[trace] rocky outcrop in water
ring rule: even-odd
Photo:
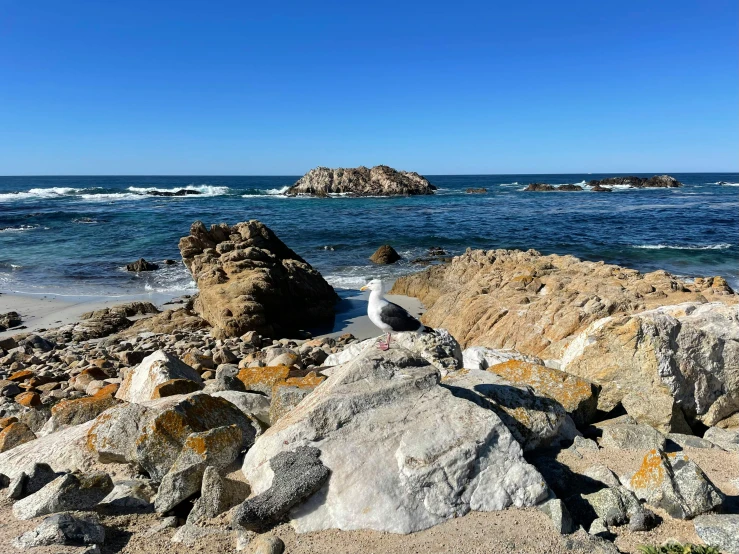
[[[376,264],[385,265],[392,264],[400,260],[402,258],[393,247],[389,245],[382,245],[370,256],[370,260]]]
[[[583,189],[580,185],[570,184],[564,184],[559,186],[555,186],[550,184],[542,183],[531,183],[523,190],[526,191],[542,192],[561,191],[565,192],[576,191],[582,191]]]
[[[657,175],[647,178],[633,176],[617,177],[611,177],[600,180],[592,180],[588,182],[588,186],[593,187],[598,187],[619,185],[620,186],[627,185],[632,188],[671,188],[684,186],[683,184],[673,177],[669,175]]]
[[[332,320],[338,297],[333,289],[316,270],[283,243],[269,228],[259,221],[252,220],[231,226],[226,224],[212,225],[209,230],[199,221],[192,225],[190,235],[181,239],[179,245],[184,263],[190,271],[199,289],[199,294],[193,305],[194,310],[213,327],[213,333],[218,337],[238,336],[252,330],[270,336],[288,334],[302,328],[315,326]]]
[[[202,193],[196,190],[186,189],[180,189],[175,191],[158,191],[154,190],[152,191],[147,191],[147,195],[162,197],[179,197],[193,195],[199,195]]]
[[[437,188],[416,172],[399,171],[384,165],[379,165],[370,169],[363,166],[355,168],[339,168],[335,169],[320,167],[310,170],[284,193],[288,196],[304,195],[325,197],[334,194],[340,194],[350,196],[404,196],[433,194]]]
[[[159,269],[158,264],[152,263],[147,261],[143,258],[141,258],[135,262],[130,263],[126,265],[127,271],[136,272],[149,271],[153,271]]]

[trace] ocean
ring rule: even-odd
[[[535,181],[556,184],[580,183],[609,176],[596,174],[546,175],[426,175],[439,189],[435,195],[397,198],[287,198],[279,194],[299,176],[126,176],[0,177],[0,292],[13,292],[80,296],[179,295],[196,291],[189,274],[181,263],[148,273],[125,272],[125,264],[142,257],[156,263],[168,258],[179,260],[178,241],[198,218],[207,224],[258,219],[267,224],[289,246],[321,272],[336,289],[356,289],[372,277],[392,278],[424,267],[411,262],[432,247],[440,247],[455,256],[469,247],[535,249],[543,253],[571,254],[584,259],[618,264],[644,271],[663,269],[683,277],[720,275],[739,288],[739,173],[671,174],[686,185],[676,189],[617,189],[610,193],[576,192],[523,192],[524,186]],[[404,259],[394,266],[375,266],[367,259],[379,245],[390,243]],[[173,191],[184,188],[201,193],[184,197],[158,197],[145,194],[149,191]],[[488,194],[465,194],[465,188],[487,187]]]

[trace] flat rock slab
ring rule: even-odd
[[[706,544],[718,546],[721,550],[727,554],[739,554],[739,515],[735,514],[717,514],[715,515],[702,515],[696,518],[694,522],[695,528],[698,535]]]

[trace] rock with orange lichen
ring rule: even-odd
[[[232,424],[238,426],[242,432],[242,439],[239,448],[250,448],[261,429],[257,421],[226,400],[201,393],[173,396],[136,404],[124,403],[107,410],[97,417],[87,436],[88,447],[97,454],[100,462],[135,463],[154,480],[161,480],[173,465],[189,435]]]
[[[695,462],[691,461],[683,452],[667,453],[657,450],[652,450],[645,457],[639,469],[628,480],[627,487],[635,493],[637,497],[656,507],[662,508],[673,517],[681,519],[691,519],[698,515],[718,508],[723,503],[723,496]]]
[[[597,409],[597,402],[598,392],[600,387],[582,378],[548,367],[519,360],[511,360],[506,362],[490,366],[487,371],[494,373],[515,384],[529,386],[538,394],[549,397],[560,403],[578,426],[590,423],[594,417]]]
[[[30,428],[26,424],[19,422],[13,422],[0,431],[0,453],[5,452],[25,443],[35,440],[36,436]]]
[[[205,468],[211,466],[221,470],[233,462],[239,455],[242,445],[242,431],[237,425],[230,425],[190,434],[186,439],[178,456],[170,470],[161,481],[155,501],[155,511],[160,514],[170,510],[186,499],[200,491],[201,484]]]
[[[200,220],[192,224],[189,235],[180,239],[179,246],[183,261],[192,274],[200,292],[194,303],[194,310],[213,327],[212,334],[217,338],[240,336],[251,330],[267,336],[280,335],[334,320],[334,308],[339,296],[315,269],[283,243],[269,228],[259,221],[253,220],[231,226],[224,224],[214,225],[208,230]]]
[[[131,402],[144,402],[158,397],[156,390],[158,386],[174,379],[186,379],[202,386],[202,378],[195,370],[181,361],[176,357],[161,349],[146,357],[138,366],[125,372],[123,381],[116,394],[116,398]]]
[[[314,388],[324,381],[325,377],[317,375],[316,372],[310,372],[306,374],[300,370],[296,370],[284,365],[275,366],[244,368],[238,372],[237,377],[244,385],[246,391],[253,391],[268,395],[271,395],[274,387],[278,385],[285,385],[306,388]]]
[[[270,424],[274,424],[278,419],[286,414],[294,408],[307,396],[311,394],[314,389],[313,387],[307,387],[291,386],[283,384],[279,384],[273,387],[269,412],[269,418]]]
[[[34,372],[30,370],[21,370],[11,374],[11,375],[7,377],[7,381],[19,382],[23,382],[28,380],[35,376]]]
[[[108,385],[93,396],[63,400],[54,405],[51,410],[51,416],[42,429],[39,434],[46,435],[66,427],[83,423],[94,419],[99,415],[119,402],[113,395],[118,385]]]
[[[15,401],[19,404],[26,407],[37,407],[41,405],[41,399],[38,393],[30,391],[28,391],[20,394],[15,397]]]
[[[620,403],[632,417],[663,432],[689,432],[688,424],[696,422],[709,426],[739,411],[739,306],[714,303],[687,303],[664,307],[631,315],[604,318],[592,324],[571,341],[562,358],[561,369],[602,385],[598,400],[598,408],[608,412]]]
[[[450,373],[440,382],[456,396],[473,402],[482,407],[495,412],[522,446],[525,452],[571,440],[578,434],[573,421],[568,416],[563,406],[553,398],[540,394],[526,386],[514,383],[493,372],[473,369],[464,369]]]

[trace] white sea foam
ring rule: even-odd
[[[52,198],[71,195],[79,192],[84,189],[73,188],[69,187],[53,187],[49,188],[33,188],[24,192],[0,193],[0,201],[7,201],[37,198]]]
[[[21,225],[17,227],[12,227],[0,228],[0,233],[11,233],[28,231],[40,228],[38,225]]]
[[[739,183],[731,183],[725,182],[721,183],[719,182],[715,182],[717,183],[712,183],[714,184],[724,186],[731,186],[735,187],[739,186]]]
[[[79,195],[79,198],[86,201],[107,201],[124,200],[138,200],[146,197],[140,194],[130,193],[98,193],[96,194],[83,194]]]
[[[287,185],[281,188],[277,188],[262,190],[262,192],[268,195],[281,195],[285,193],[290,187],[291,186]]]
[[[643,249],[663,249],[686,250],[722,250],[731,248],[734,245],[727,243],[720,243],[720,244],[700,246],[692,246],[670,245],[663,244],[649,245],[632,245],[632,248]]]
[[[178,186],[171,188],[145,187],[128,187],[127,191],[140,194],[147,194],[151,192],[173,193],[182,190],[186,190],[198,192],[200,194],[194,195],[187,195],[187,197],[206,196],[219,196],[228,194],[230,190],[229,187],[208,185],[209,184],[195,185],[191,184],[186,186]]]

